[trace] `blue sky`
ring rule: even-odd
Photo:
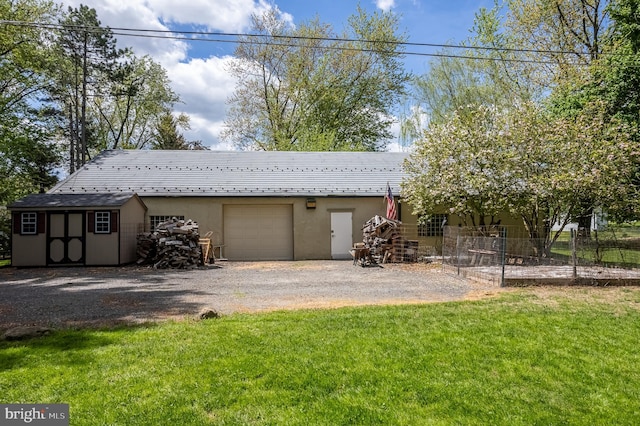
[[[317,17],[323,22],[329,23],[339,32],[346,26],[348,17],[356,11],[358,4],[370,12],[378,10],[392,11],[400,16],[400,30],[406,33],[410,42],[436,44],[458,44],[470,35],[475,13],[482,7],[492,8],[494,0],[334,0],[322,1],[286,0],[192,0],[185,2],[170,0],[64,0],[63,4],[76,7],[81,3],[96,9],[102,23],[113,28],[131,28],[161,30],[199,30],[235,33],[247,32],[251,15],[276,6],[294,25]],[[226,64],[233,53],[233,43],[190,42],[118,36],[119,45],[132,47],[138,55],[148,54],[165,67],[174,89],[181,97],[182,103],[176,106],[176,111],[189,114],[192,130],[184,132],[188,140],[200,140],[212,149],[224,150],[233,148],[219,141],[218,136],[224,124],[226,99],[232,94],[235,83],[226,70]],[[407,71],[420,74],[428,70],[429,56],[407,56],[404,62]],[[436,48],[409,47],[406,51],[435,52]],[[390,150],[397,150],[396,144],[390,143]]]

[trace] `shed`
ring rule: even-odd
[[[147,207],[137,194],[130,192],[111,193],[103,192],[87,194],[64,194],[54,193],[30,195],[8,206],[12,216],[12,266],[119,265],[136,261],[136,233],[143,231]]]

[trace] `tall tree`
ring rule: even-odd
[[[529,77],[530,73],[518,48],[517,42],[510,33],[503,30],[502,7],[496,6],[492,9],[481,8],[477,13],[472,31],[473,35],[466,40],[456,49],[450,48],[442,50],[430,63],[429,71],[423,75],[415,76],[412,81],[413,89],[412,95],[414,104],[402,120],[401,127],[401,136],[410,143],[422,136],[422,130],[432,124],[437,124],[447,121],[452,114],[461,114],[474,111],[465,107],[469,105],[493,105],[507,108],[519,102],[527,102],[539,97],[539,92]]]
[[[317,19],[292,28],[280,18],[278,9],[272,9],[263,15],[253,17],[253,35],[241,38],[230,70],[238,81],[235,93],[229,100],[229,110],[223,137],[243,148],[269,150],[302,150],[316,149],[339,150],[374,150],[382,148],[390,136],[389,126],[392,121],[391,108],[403,93],[409,76],[401,69],[399,43],[406,39],[397,33],[397,17],[389,13],[368,14],[359,7],[357,12],[349,20],[349,29],[337,36],[329,25],[320,23]]]
[[[605,0],[507,0],[491,9],[479,9],[472,29],[473,35],[464,43],[468,49],[442,52],[442,57],[433,60],[429,73],[416,79],[416,99],[431,116],[431,121],[439,121],[460,107],[469,104],[509,105],[519,101],[541,101],[552,92],[567,92],[568,88],[583,85],[588,77],[588,66],[600,57],[603,47],[603,37],[609,18]]]
[[[61,27],[57,44],[62,61],[58,68],[57,82],[55,94],[62,104],[62,108],[68,120],[69,154],[69,171],[72,172],[86,161],[90,145],[96,142],[90,140],[89,119],[87,115],[87,109],[90,97],[107,95],[103,90],[105,83],[113,80],[117,74],[117,60],[124,55],[124,51],[116,48],[116,41],[110,28],[102,26],[94,9],[82,5],[78,8],[69,8],[67,13],[59,21]]]
[[[153,134],[152,149],[175,150],[201,150],[206,149],[200,141],[187,141],[179,129],[187,130],[190,129],[189,118],[186,114],[181,114],[176,116],[168,112],[162,115],[156,125]]]
[[[640,3],[634,0],[612,0],[607,8],[611,21],[601,45],[604,51],[590,67],[590,79],[583,84],[579,85],[554,98],[554,107],[567,114],[583,108],[585,104],[596,99],[606,102],[608,115],[614,122],[619,119],[626,123],[636,144],[640,143],[640,74],[638,70],[640,66]],[[608,209],[608,213],[617,221],[636,220],[640,217],[640,209],[633,199],[629,201]],[[631,184],[640,191],[640,162],[635,162],[632,167],[634,171],[634,178]]]
[[[593,82],[588,66],[600,62],[604,47],[604,36],[610,18],[605,0],[507,0],[490,10],[482,9],[477,14],[472,36],[466,43],[470,48],[463,53],[464,58],[444,58],[437,60],[429,73],[419,78],[416,86],[417,100],[430,115],[430,123],[440,122],[454,112],[460,114],[473,111],[461,107],[467,104],[482,104],[508,108],[522,102],[534,101],[545,105],[559,118],[577,120],[588,106],[597,99],[588,88]],[[595,201],[583,193],[579,204],[584,208],[574,210],[575,219],[588,231]],[[410,130],[414,129],[414,119],[404,126]],[[419,136],[415,131],[409,134]]]
[[[444,209],[463,218],[469,226],[489,225],[497,215],[507,212],[522,219],[533,245],[541,256],[547,255],[558,234],[551,235],[551,224],[569,220],[570,214],[581,209],[583,199],[593,200],[591,207],[613,207],[632,202],[637,198],[629,183],[631,178],[629,165],[639,156],[624,126],[615,127],[607,120],[602,105],[594,104],[584,110],[576,119],[554,118],[534,104],[519,104],[510,110],[487,106],[468,106],[469,111],[452,115],[450,121],[430,126],[416,146],[405,166],[408,177],[402,182],[403,196],[412,206],[416,215],[434,214]]]
[[[640,74],[638,70],[640,66],[640,3],[633,0],[613,0],[609,8],[612,22],[605,45],[607,50],[601,59],[592,69],[597,89],[594,94],[599,98],[605,99],[608,104],[609,112],[625,120],[635,130],[636,140],[640,135]]]
[[[509,34],[517,48],[523,49],[522,57],[535,61],[527,65],[531,70],[529,76],[537,78],[540,85],[547,88],[582,79],[587,75],[587,66],[600,57],[603,48],[602,41],[609,19],[606,0],[506,0],[507,9],[504,21],[504,30]]]
[[[0,14],[7,22],[0,25],[0,207],[29,193],[46,190],[56,179],[53,172],[58,163],[58,155],[53,139],[52,124],[49,119],[47,105],[40,102],[46,93],[49,83],[45,73],[52,61],[49,43],[44,34],[36,25],[51,24],[58,10],[52,2],[33,0],[0,0]],[[25,22],[32,23],[24,26]]]
[[[21,115],[29,113],[29,103],[40,96],[48,81],[42,76],[42,72],[47,66],[47,58],[50,54],[46,47],[48,43],[37,25],[50,23],[56,11],[52,2],[46,2],[35,0],[20,0],[16,1],[0,0],[0,16],[8,22],[0,24],[0,117]],[[20,25],[25,22],[32,22],[36,25]]]
[[[153,142],[154,137],[153,133],[162,117],[169,115],[173,105],[179,101],[179,97],[170,87],[170,82],[165,69],[148,56],[136,57],[130,52],[126,52],[122,62],[118,66],[113,80],[105,82],[102,90],[105,95],[90,97],[89,108],[95,121],[97,149],[139,149],[147,147]]]

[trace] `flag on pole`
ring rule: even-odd
[[[388,219],[393,220],[397,220],[397,211],[395,201],[390,187],[387,182],[387,187],[386,192],[384,198],[387,204],[386,215]]]

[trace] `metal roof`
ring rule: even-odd
[[[399,194],[400,184],[403,177],[402,162],[409,154],[385,152],[300,152],[264,151],[206,151],[128,150],[110,150],[102,153],[52,189],[49,193],[108,193],[129,192],[144,196],[374,196],[383,196],[388,182],[394,194]]]
[[[59,193],[37,194],[32,194],[9,205],[8,208],[14,210],[29,208],[63,208],[67,207],[78,208],[84,208],[88,207],[92,208],[105,207],[119,207],[123,205],[133,197],[137,197],[135,193],[87,193],[83,194],[77,193],[65,194]]]

